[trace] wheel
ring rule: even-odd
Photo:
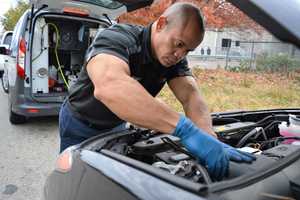
[[[3,89],[5,93],[8,93],[9,92],[8,85],[7,81],[4,80],[4,77],[2,77],[1,80],[1,84]]]
[[[1,75],[1,79],[2,87],[5,93],[8,93],[9,91],[9,87],[7,73],[3,72],[2,77]]]
[[[24,116],[14,113],[10,107],[10,109],[9,120],[11,124],[17,124],[15,125],[20,124],[22,124],[26,122],[27,120],[28,119]]]

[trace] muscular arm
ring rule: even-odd
[[[212,127],[212,120],[210,116],[210,114],[206,105],[197,87],[197,85],[193,77],[187,76],[183,76],[185,77],[178,77],[171,80],[167,83],[177,98],[181,103],[185,112],[186,116],[188,117],[199,127],[215,137],[216,137],[216,135],[213,130]]]
[[[103,103],[120,118],[126,121],[148,128],[160,131],[166,133],[172,133],[179,119],[179,114],[157,100],[150,95],[137,81],[130,77],[130,71],[127,63],[115,56],[104,54],[99,54],[91,59],[88,63],[87,68],[88,74],[94,85],[94,96]]]

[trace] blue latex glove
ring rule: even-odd
[[[218,140],[212,136],[198,128],[194,125],[192,121],[182,115],[181,115],[174,132],[173,135],[179,137],[184,147],[196,157],[197,157],[201,164],[207,167],[209,174],[216,179],[220,180],[224,177],[228,170],[229,162],[229,158],[227,152],[223,146],[223,143]]]
[[[256,157],[253,155],[249,153],[240,151],[224,143],[222,143],[224,148],[227,153],[228,156],[230,160],[238,162],[246,162],[250,163],[254,160],[256,160]]]

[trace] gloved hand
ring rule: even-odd
[[[238,162],[246,162],[250,163],[254,160],[256,160],[256,157],[253,155],[249,153],[240,151],[224,143],[222,143],[224,148],[227,153],[228,156],[230,160]]]
[[[216,179],[220,180],[224,177],[228,170],[229,158],[225,149],[222,142],[221,142],[212,136],[206,133],[200,129],[195,126],[192,121],[182,115],[181,115],[173,134],[181,139],[181,142],[185,147],[190,152],[199,159],[200,163],[201,164],[207,167],[209,174]]]

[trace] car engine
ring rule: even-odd
[[[243,121],[231,118],[214,119],[214,129],[220,140],[242,151],[248,152],[256,155],[257,159],[251,163],[240,163],[230,161],[228,174],[223,180],[230,180],[246,174],[257,173],[273,165],[278,161],[293,154],[300,149],[300,137],[295,135],[285,136],[281,135],[279,128],[282,123],[290,123],[291,115],[270,115],[256,122],[250,121]],[[196,158],[185,149],[180,143],[180,139],[171,135],[160,133],[149,129],[145,129],[130,125],[129,130],[130,133],[107,141],[101,149],[109,149],[109,150],[148,164],[174,175],[182,177],[191,181],[203,184],[210,184],[218,181],[210,177],[205,167],[199,164]]]

